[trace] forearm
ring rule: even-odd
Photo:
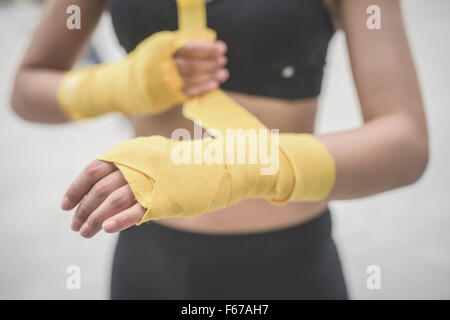
[[[327,147],[334,159],[336,168],[336,178],[333,190],[329,196],[330,201],[365,197],[407,185],[413,183],[419,179],[425,170],[428,160],[428,143],[426,129],[422,123],[415,122],[403,114],[392,114],[383,116],[369,121],[359,129],[338,133],[323,135],[318,137]]]
[[[11,98],[11,106],[17,114],[27,120],[46,123],[63,123],[69,120],[60,107],[57,97],[58,87],[61,79],[66,70],[70,70],[89,42],[90,37],[98,22],[105,7],[105,0],[52,0],[46,2],[41,18],[34,31],[16,76],[15,83]],[[66,27],[67,10],[72,4],[81,7],[82,17],[80,30],[71,30]]]
[[[11,98],[11,105],[13,109],[18,115],[27,120],[35,122],[48,123],[64,123],[69,121],[68,117],[64,113],[61,108],[58,101],[57,92],[59,84],[65,71],[39,68],[24,68],[18,72],[13,92]]]

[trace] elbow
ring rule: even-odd
[[[26,103],[25,102],[26,99],[24,98],[25,94],[19,79],[19,74],[18,74],[11,93],[9,101],[9,105],[12,111],[19,117],[23,119],[28,121],[32,121],[32,120],[29,115],[29,108],[28,108]]]
[[[417,153],[412,160],[413,165],[410,171],[409,179],[408,180],[406,184],[406,185],[410,185],[415,183],[419,181],[425,173],[428,166],[429,160],[429,155],[428,150],[424,150],[422,151]]]
[[[429,163],[430,154],[428,137],[426,133],[419,135],[416,134],[414,139],[410,138],[408,157],[406,168],[405,181],[405,185],[411,185],[417,182],[422,178],[425,173]]]
[[[17,89],[18,88],[14,88],[12,93],[10,97],[10,101],[9,105],[10,105],[12,111],[18,116],[23,119],[28,120],[27,118],[27,114],[26,109],[22,103],[20,101],[20,94]]]
[[[58,83],[58,79],[46,76],[44,73],[32,73],[35,71],[24,68],[18,71],[11,93],[9,100],[9,106],[16,115],[22,119],[30,122],[50,124],[59,124],[68,122],[69,120],[65,114],[60,110],[55,93],[57,89],[55,89]]]

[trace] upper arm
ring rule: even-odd
[[[105,5],[104,0],[49,0],[45,6],[43,13],[37,26],[35,29],[21,65],[22,68],[44,68],[64,70],[70,69],[73,65],[96,26]],[[78,5],[81,10],[81,29],[69,30],[66,25],[66,21],[69,15],[66,11],[70,5]]]
[[[365,122],[388,114],[400,114],[405,115],[417,125],[425,130],[425,119],[420,90],[413,61],[404,27],[399,0],[341,0],[339,10],[340,17],[344,31],[346,35],[353,75],[361,106],[362,112]],[[369,30],[365,22],[369,16],[366,11],[370,5],[378,5],[381,10],[381,29]]]

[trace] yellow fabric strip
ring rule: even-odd
[[[225,93],[221,90],[215,90],[198,98],[190,100],[183,105],[183,114],[185,117],[194,121],[201,122],[205,129],[215,129],[219,130],[223,133],[228,129],[268,129],[257,118],[233,100]]]
[[[189,0],[185,0],[183,1],[177,1],[178,11],[178,29],[183,31],[192,32],[190,31],[196,32],[201,30],[206,29],[207,25],[206,10],[206,5],[205,1]]]

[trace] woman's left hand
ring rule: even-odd
[[[130,187],[120,171],[112,164],[98,160],[94,160],[87,166],[71,185],[66,192],[61,205],[63,210],[70,210],[78,205],[71,226],[72,230],[79,231],[83,237],[90,238],[102,229],[106,232],[111,233],[117,232],[128,228],[138,223],[142,218],[146,211],[136,200],[132,192]]]

